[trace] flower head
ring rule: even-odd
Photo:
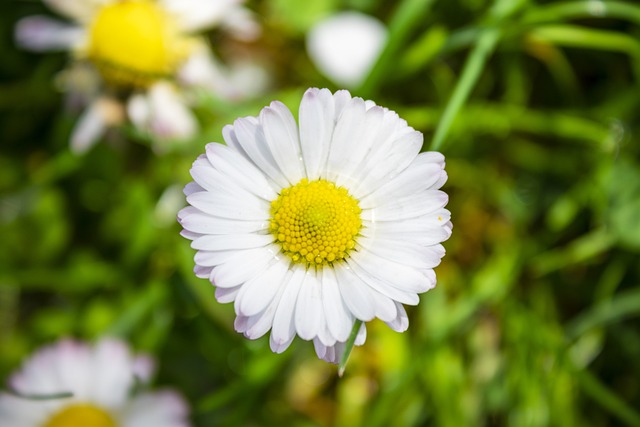
[[[143,392],[130,396],[137,382],[147,383],[153,371],[153,362],[147,356],[133,356],[124,342],[104,338],[93,347],[79,342],[64,340],[39,350],[26,361],[21,369],[10,378],[9,385],[19,396],[0,392],[0,425],[16,427],[172,427],[188,427],[188,407],[181,397],[172,391]]]
[[[337,363],[356,319],[369,321],[377,317],[399,332],[408,328],[408,319],[403,304],[415,305],[419,302],[418,294],[435,287],[434,268],[445,253],[441,243],[451,235],[450,213],[444,208],[449,198],[439,189],[447,179],[442,155],[435,152],[420,153],[423,137],[394,112],[340,90],[334,94],[326,89],[309,89],[303,97],[299,112],[299,127],[290,111],[280,102],[273,102],[256,117],[241,118],[222,129],[226,145],[209,143],[205,153],[194,162],[191,173],[194,180],[184,188],[189,205],[178,214],[185,235],[197,251],[195,273],[216,285],[216,298],[221,302],[233,302],[237,316],[234,328],[253,340],[271,331],[270,342],[273,352],[284,352],[296,335],[305,340],[313,340],[318,357]],[[363,323],[356,344],[364,343],[366,330]]]
[[[81,65],[73,65],[86,71],[86,63],[92,64],[91,70],[99,76],[98,87],[88,89],[85,84],[76,81],[77,73],[66,73],[62,78],[62,85],[73,92],[78,92],[89,98],[84,101],[89,106],[72,135],[71,146],[77,152],[84,151],[103,134],[106,128],[123,121],[126,112],[133,113],[132,122],[141,130],[161,139],[184,139],[192,136],[197,130],[196,121],[188,105],[188,100],[178,92],[180,87],[203,86],[223,97],[231,97],[243,92],[233,87],[222,66],[218,64],[202,39],[193,33],[205,28],[220,25],[232,30],[237,37],[244,39],[255,37],[259,29],[239,0],[225,0],[210,2],[190,0],[43,0],[53,9],[75,22],[70,24],[42,16],[27,17],[18,22],[16,29],[16,39],[23,47],[34,50],[69,49]],[[106,97],[111,104],[115,98],[107,98],[106,93],[123,95],[116,100],[127,105],[119,108],[118,115],[103,108]]]

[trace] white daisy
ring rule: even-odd
[[[447,179],[444,157],[436,152],[420,153],[424,137],[392,111],[351,95],[345,90],[334,93],[313,88],[305,93],[300,106],[298,128],[292,113],[278,101],[263,109],[258,117],[240,118],[222,130],[226,145],[211,142],[190,169],[193,180],[184,189],[189,205],[177,215],[185,237],[193,241],[197,276],[209,279],[216,287],[216,297],[221,303],[233,302],[237,316],[234,328],[250,339],[256,339],[271,330],[270,342],[273,352],[283,352],[296,336],[313,341],[318,357],[337,363],[356,319],[368,321],[378,317],[396,331],[406,331],[408,320],[403,304],[416,305],[419,301],[418,294],[433,288],[436,280],[433,268],[438,265],[445,252],[441,243],[451,235],[450,212],[444,208],[449,198],[439,189]],[[366,331],[363,323],[356,344],[364,343]]]
[[[348,87],[357,87],[368,74],[383,49],[387,39],[387,30],[383,23],[371,16],[353,11],[349,11],[336,14],[316,24],[308,33],[306,42],[308,54],[313,62],[320,71],[336,83]]]
[[[122,122],[126,112],[133,113],[130,120],[141,130],[161,139],[189,138],[197,131],[196,121],[185,98],[177,93],[180,86],[203,86],[201,82],[207,82],[206,89],[214,90],[220,97],[233,97],[242,94],[244,89],[234,88],[223,67],[217,62],[204,42],[192,33],[215,26],[227,28],[239,39],[250,39],[256,37],[260,29],[249,12],[241,6],[243,0],[220,0],[214,1],[179,0],[43,0],[50,8],[76,22],[71,24],[42,16],[27,17],[18,22],[16,29],[16,40],[22,47],[37,51],[69,49],[78,60],[93,63],[93,72],[101,76],[97,83],[106,87],[86,88],[86,80],[76,82],[77,72],[65,73],[62,84],[67,88],[88,95],[87,108],[71,138],[71,146],[77,152],[85,151],[100,137],[109,126]],[[122,113],[114,115],[112,110],[104,110],[105,93],[126,94],[119,98],[124,104],[120,109]]]
[[[187,405],[177,393],[169,390],[131,394],[138,383],[146,384],[153,372],[153,362],[147,356],[133,356],[124,342],[104,338],[93,347],[70,340],[64,340],[40,350],[24,362],[22,369],[9,378],[9,387],[18,394],[0,393],[0,425],[15,427],[184,427],[189,425]],[[72,397],[58,397],[65,394]]]

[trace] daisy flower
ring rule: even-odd
[[[308,33],[306,43],[308,54],[318,70],[335,82],[346,87],[357,87],[368,74],[383,49],[387,39],[387,30],[383,23],[372,16],[353,11],[349,11],[336,14],[317,23]]]
[[[50,8],[75,22],[71,24],[42,16],[27,17],[17,23],[16,38],[19,45],[35,51],[56,50],[70,50],[78,61],[58,80],[62,87],[74,93],[71,97],[88,106],[71,136],[71,146],[77,152],[85,151],[100,138],[108,127],[122,123],[126,117],[142,131],[160,139],[183,139],[193,136],[197,130],[197,123],[182,89],[195,86],[215,90],[217,96],[232,98],[242,92],[233,88],[222,66],[218,64],[203,40],[193,34],[216,25],[229,30],[239,39],[253,39],[259,34],[259,28],[248,11],[241,6],[242,0],[221,0],[211,1],[187,0],[43,0]],[[99,78],[89,78],[86,73],[98,74]]]
[[[436,280],[433,268],[438,265],[445,252],[441,243],[451,235],[450,213],[444,208],[449,198],[439,189],[447,179],[444,157],[436,152],[420,153],[423,137],[394,112],[357,97],[344,90],[333,93],[313,88],[306,91],[299,107],[299,128],[291,112],[280,102],[273,102],[256,117],[240,118],[222,130],[226,145],[211,142],[190,170],[193,180],[184,190],[190,205],[179,212],[178,219],[184,229],[182,233],[197,251],[195,258],[195,275],[209,279],[216,287],[215,297],[222,303],[233,302],[236,314],[235,329],[252,340],[270,331],[270,348],[278,353],[287,349],[296,335],[305,340],[313,340],[319,358],[337,363],[356,320],[367,321],[378,318],[400,333],[408,328],[408,319],[403,304],[416,305],[419,301],[418,294],[434,288]],[[355,344],[364,343],[366,331],[363,322]]]
[[[79,342],[64,340],[39,350],[24,362],[22,369],[13,375],[9,381],[10,388],[17,394],[0,393],[0,425],[16,427],[188,427],[188,407],[182,398],[175,392],[168,390],[131,394],[139,384],[147,383],[153,371],[153,362],[147,356],[133,356],[125,343],[111,339],[104,339],[92,347]]]

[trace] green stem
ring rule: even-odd
[[[362,320],[356,320],[353,326],[352,330],[348,339],[343,353],[340,360],[338,372],[339,377],[342,377],[346,368],[346,365],[355,343],[356,338],[362,324]]]
[[[523,23],[526,25],[544,22],[555,22],[579,18],[598,17],[616,18],[631,21],[636,23],[640,23],[640,6],[615,1],[595,2],[591,0],[585,1],[576,1],[551,4],[537,8],[533,10],[525,16]]]
[[[627,424],[631,426],[640,426],[640,415],[626,403],[610,390],[596,377],[587,370],[577,371],[577,377],[584,392],[598,403]]]
[[[465,64],[461,77],[448,103],[436,129],[431,148],[433,150],[438,150],[447,136],[458,113],[466,101],[472,89],[477,81],[486,62],[489,56],[493,51],[500,37],[500,31],[496,28],[488,28],[482,34],[478,43],[474,48]]]
[[[591,329],[596,327],[603,326],[619,321],[628,317],[640,315],[640,288],[636,288],[617,295],[611,299],[597,304],[590,309],[581,314],[567,326],[567,334],[569,338],[576,339]]]

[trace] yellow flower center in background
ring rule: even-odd
[[[171,75],[188,53],[188,39],[180,35],[174,22],[168,14],[155,3],[147,0],[123,0],[106,5],[98,12],[90,28],[90,37],[87,54],[90,60],[94,62],[107,81],[113,84],[128,86],[145,86],[151,84],[154,80]]]
[[[323,179],[310,182],[305,178],[296,185],[283,189],[278,198],[271,203],[270,231],[281,245],[285,253],[295,262],[308,263],[314,265],[323,265],[344,259],[355,246],[355,238],[362,226],[358,201],[351,196],[346,189]]]
[[[43,427],[117,427],[116,423],[108,413],[101,409],[89,404],[77,404],[65,407],[46,422]]]

